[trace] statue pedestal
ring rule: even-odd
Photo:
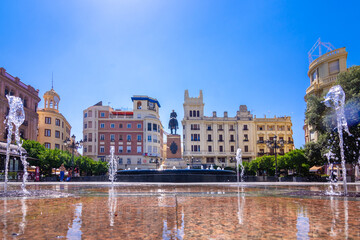
[[[166,157],[169,159],[173,159],[173,158],[177,159],[181,159],[182,158],[181,151],[181,142],[180,135],[168,135],[167,138],[167,144]]]

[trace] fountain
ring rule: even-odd
[[[7,193],[8,173],[8,168],[10,157],[10,146],[12,138],[13,129],[13,125],[15,125],[15,140],[18,147],[18,152],[22,163],[24,168],[24,172],[23,177],[22,186],[21,186],[24,193],[28,193],[25,187],[27,180],[28,175],[27,170],[28,164],[26,160],[26,156],[23,155],[22,150],[22,146],[23,142],[20,139],[19,128],[25,119],[25,115],[23,105],[21,98],[7,95],[8,102],[10,108],[9,113],[4,122],[8,131],[7,138],[6,163],[5,161],[5,179],[4,192]]]
[[[328,164],[330,170],[329,179],[328,179],[330,183],[328,191],[326,191],[326,194],[329,195],[340,195],[340,193],[334,191],[334,186],[337,190],[337,186],[335,186],[335,182],[336,183],[338,179],[337,178],[337,174],[335,177],[335,172],[333,170],[333,163],[330,161],[335,155],[331,150],[325,154],[326,158],[327,158]]]
[[[239,184],[239,168],[240,166],[238,165],[241,165],[241,175],[240,173],[241,179],[240,177],[241,182],[243,182],[244,168],[242,161],[242,151],[239,147],[237,150],[236,157],[237,165],[236,170],[237,168],[237,181]]]
[[[109,169],[109,180],[113,183],[116,179],[117,165],[117,161],[115,155],[114,157],[115,148],[114,146],[110,146],[110,157],[108,165]]]
[[[326,95],[325,98],[324,102],[327,107],[329,107],[334,108],[336,112],[337,122],[337,128],[339,136],[340,144],[339,142],[340,149],[341,161],[343,181],[344,193],[344,195],[347,195],[347,187],[346,170],[344,150],[343,131],[347,132],[350,136],[351,135],[349,131],[347,123],[344,112],[345,98],[345,94],[343,90],[340,85],[337,85],[332,87]]]

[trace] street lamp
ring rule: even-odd
[[[278,142],[277,140],[277,136],[275,135],[273,138],[273,140],[266,140],[265,142],[268,148],[273,149],[274,149],[275,155],[275,177],[278,177],[277,164],[277,148],[283,148],[285,143],[286,142],[282,139],[281,138]]]
[[[65,147],[67,148],[71,148],[72,150],[72,157],[71,166],[73,170],[74,160],[74,154],[75,150],[76,150],[82,147],[83,143],[83,141],[81,140],[77,142],[75,140],[75,135],[72,135],[70,140],[68,137],[64,142]]]

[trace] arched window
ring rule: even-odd
[[[192,111],[190,109],[189,114],[190,112],[190,117],[192,117]]]
[[[5,87],[5,96],[9,94],[9,90],[8,87]]]
[[[142,105],[140,101],[138,101],[137,104],[137,109],[141,109],[141,105]]]

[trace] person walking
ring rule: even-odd
[[[65,170],[66,170],[63,163],[62,165],[61,163],[60,170],[60,181],[63,182],[64,180]]]

